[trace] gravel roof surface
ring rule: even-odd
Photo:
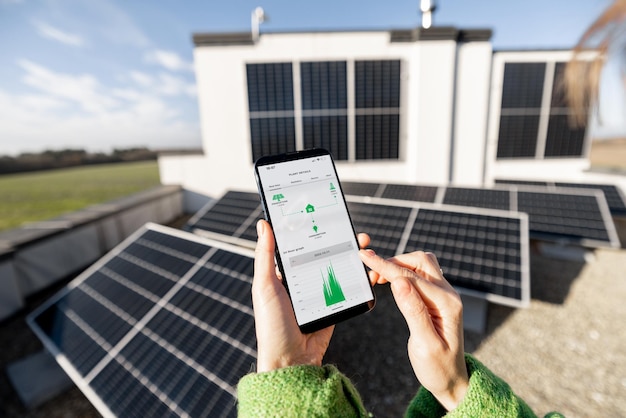
[[[569,417],[600,416],[624,416],[626,409],[626,326],[626,250],[601,249],[594,252],[594,259],[586,263],[551,259],[532,251],[531,256],[532,303],[528,309],[515,309],[489,304],[487,331],[483,335],[466,331],[466,349],[508,382],[539,416],[556,409]],[[378,304],[373,312],[338,325],[325,361],[334,363],[354,381],[368,408],[375,416],[388,417],[401,416],[419,385],[411,370],[406,351],[407,328],[386,285],[377,288]],[[27,410],[21,405],[4,372],[7,364],[41,350],[42,345],[25,324],[24,312],[0,323],[0,417],[88,417],[99,415],[78,389],[74,388],[33,410]],[[50,296],[57,289],[50,289],[28,301],[28,312]]]

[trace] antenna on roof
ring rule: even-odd
[[[251,14],[251,25],[252,37],[254,42],[258,41],[259,37],[259,28],[260,24],[268,20],[269,20],[269,16],[265,14],[263,8],[259,6],[254,9]]]
[[[437,0],[420,0],[420,8],[422,15],[422,28],[427,29],[432,26],[432,15],[437,7]]]

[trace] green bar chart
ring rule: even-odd
[[[342,289],[336,276],[335,272],[331,263],[330,262],[326,269],[326,276],[322,270],[321,272],[323,283],[323,289],[326,306],[330,306],[337,303],[345,301],[345,297]]]

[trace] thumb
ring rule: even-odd
[[[426,342],[435,337],[436,333],[431,318],[430,313],[426,304],[418,291],[408,278],[401,277],[394,280],[390,285],[394,298],[399,309],[406,321],[411,335],[418,336]]]
[[[254,279],[253,284],[256,284],[260,286],[267,286],[274,280],[276,280],[276,276],[274,258],[275,243],[271,227],[267,221],[261,219],[257,223],[257,244],[255,249],[254,270]]]

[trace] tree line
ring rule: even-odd
[[[101,152],[93,153],[80,149],[47,150],[39,153],[23,153],[17,156],[0,156],[0,174],[5,174],[63,168],[86,165],[152,160],[156,160],[157,156],[157,152],[144,147],[139,148],[119,149],[115,149],[109,154]]]

